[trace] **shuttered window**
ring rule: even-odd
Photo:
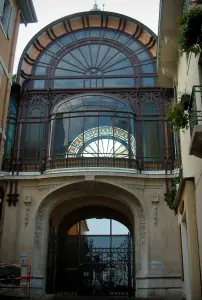
[[[7,38],[10,39],[12,35],[14,19],[14,7],[12,4],[11,0],[0,0],[0,23],[2,27]]]

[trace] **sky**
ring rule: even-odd
[[[18,63],[21,55],[25,47],[33,36],[40,30],[47,25],[56,20],[60,18],[71,14],[89,10],[93,8],[95,0],[33,0],[33,1],[38,19],[38,23],[30,24],[26,27],[24,25],[20,25],[20,29],[19,33],[14,66],[13,74],[15,74],[17,70]],[[159,4],[160,0],[97,0],[98,7],[102,9],[104,3],[105,5],[104,11],[110,11],[120,13],[138,20],[144,24],[152,30],[157,34],[158,30],[158,26]]]

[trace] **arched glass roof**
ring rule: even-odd
[[[36,89],[50,88],[57,89],[75,89],[121,87],[155,86],[155,73],[156,37],[150,30],[140,23],[124,16],[117,14],[96,11],[73,15],[59,20],[51,24],[38,33],[30,42],[23,53],[19,66],[18,73],[18,80],[21,84],[25,79],[29,81],[28,87]]]

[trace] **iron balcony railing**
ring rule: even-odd
[[[9,172],[13,174],[18,174],[21,172],[39,172],[42,174],[46,171],[51,169],[78,168],[98,167],[99,168],[126,168],[136,170],[137,173],[148,171],[164,171],[170,173],[179,168],[179,161],[177,157],[173,158],[168,158],[164,160],[159,160],[155,159],[148,161],[144,159],[111,158],[106,157],[78,157],[74,158],[47,159],[47,161],[37,162],[31,162],[19,160],[18,161],[4,160],[2,166],[2,170]]]
[[[193,130],[195,125],[199,125],[202,124],[202,110],[201,112],[202,106],[202,85],[200,86],[193,86],[189,104],[189,108],[188,113],[189,111],[189,116],[190,132],[192,136]]]

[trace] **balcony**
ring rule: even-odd
[[[189,152],[190,155],[193,155],[197,157],[202,158],[202,113],[201,109],[202,101],[202,86],[193,86],[189,107],[189,120],[190,124],[191,142]]]
[[[22,172],[34,172],[43,174],[52,170],[56,170],[80,168],[106,168],[131,169],[137,173],[155,173],[161,172],[169,174],[173,174],[174,170],[179,169],[179,162],[177,157],[163,160],[155,160],[147,161],[143,158],[137,159],[114,158],[100,157],[78,157],[69,159],[65,158],[55,159],[47,159],[47,161],[44,160],[40,163],[23,161],[17,160],[19,161],[4,160],[2,166],[2,171],[7,172],[18,175]]]

